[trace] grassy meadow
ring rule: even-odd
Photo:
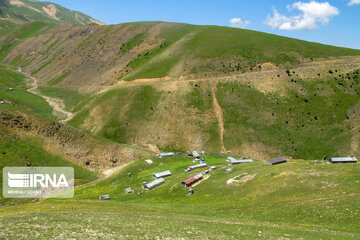
[[[207,164],[216,166],[216,170],[209,173],[209,178],[203,180],[194,187],[195,194],[187,196],[187,188],[182,187],[180,183],[188,177],[204,170],[200,169],[185,173],[183,169],[192,164],[192,158],[181,156],[159,159],[152,156],[153,164],[149,165],[142,159],[128,165],[115,175],[107,179],[76,188],[74,199],[49,199],[45,201],[0,209],[0,226],[9,230],[1,233],[3,238],[21,238],[32,239],[28,236],[56,239],[66,238],[85,239],[165,239],[356,239],[360,237],[359,227],[360,209],[359,198],[360,164],[330,164],[321,160],[293,160],[283,164],[272,166],[266,164],[262,161],[256,160],[252,163],[241,164],[232,166],[233,172],[227,175],[224,170],[229,167],[225,156],[210,154],[205,157]],[[165,178],[165,183],[150,191],[146,191],[141,188],[143,182],[152,180],[152,173],[169,169],[173,175]],[[112,199],[108,201],[101,201],[97,198],[102,194],[110,194]],[[123,190],[129,187],[133,189],[134,193],[126,195]],[[227,184],[227,179],[237,177],[238,182]],[[23,226],[20,231],[13,229],[14,224]],[[133,175],[128,177],[129,171]]]
[[[27,112],[32,112],[51,119],[55,119],[52,115],[52,109],[46,101],[41,97],[27,91],[26,82],[25,77],[21,74],[16,72],[17,69],[8,65],[0,65],[0,100],[5,102],[5,104],[1,104],[0,108],[3,108],[11,110],[19,110]],[[14,89],[11,91],[4,91],[10,88]]]

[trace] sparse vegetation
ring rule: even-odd
[[[128,41],[122,44],[122,46],[120,48],[119,54],[122,55],[129,51],[133,48],[138,45],[142,42],[145,35],[145,33],[140,33],[136,35]]]
[[[70,71],[67,71],[61,74],[61,75],[55,78],[50,80],[48,83],[50,85],[55,85],[57,84],[67,77],[70,73]]]

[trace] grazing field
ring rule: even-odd
[[[16,72],[16,68],[9,65],[0,65],[0,100],[6,102],[0,105],[0,108],[3,108],[11,110],[18,110],[35,113],[41,116],[44,116],[48,118],[53,119],[52,112],[53,110],[45,100],[39,96],[38,96],[27,91],[26,82],[26,78],[21,74]],[[7,90],[11,88],[13,90]]]
[[[193,187],[195,194],[187,196],[187,188],[182,187],[180,183],[188,177],[204,169],[200,169],[185,173],[183,169],[192,164],[192,158],[180,156],[160,159],[152,158],[153,164],[148,164],[142,159],[130,164],[106,180],[87,184],[76,189],[74,199],[63,200],[49,199],[45,201],[0,209],[0,227],[10,229],[1,233],[0,237],[9,238],[20,238],[30,236],[57,239],[69,238],[84,239],[155,239],[277,239],[356,239],[360,237],[359,225],[360,219],[360,187],[360,164],[329,164],[321,160],[292,160],[280,165],[270,166],[259,160],[249,163],[232,165],[233,172],[227,175],[224,170],[229,167],[223,155],[211,154],[205,157],[207,164],[216,166],[216,170],[209,173],[209,177]],[[143,181],[150,182],[152,173],[170,169],[173,175],[165,178],[165,183],[150,191],[146,191],[141,188]],[[101,201],[97,198],[102,194],[110,194],[112,199],[108,201]],[[129,187],[135,191],[131,194],[125,194],[124,190]],[[227,179],[234,178],[238,181],[227,185]],[[15,222],[22,230],[14,230]],[[127,173],[132,173],[130,178]]]

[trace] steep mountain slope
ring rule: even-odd
[[[53,3],[47,2],[41,2],[34,0],[2,0],[0,3],[0,14],[1,26],[5,22],[19,24],[30,22],[39,21],[52,23],[56,23],[82,25],[94,24],[99,25],[104,25],[99,21],[94,19],[80,12],[72,11],[61,6]]]
[[[153,152],[134,146],[120,144],[101,138],[95,138],[77,129],[58,123],[52,115],[52,109],[44,99],[28,91],[25,85],[30,82],[23,75],[19,73],[12,66],[0,64],[0,122],[0,168],[7,166],[73,166],[78,183],[83,183],[96,178],[95,172],[101,176],[103,170],[114,169],[112,168],[135,160],[141,157],[153,154]],[[0,197],[0,204],[7,204],[13,202],[23,202],[10,199],[6,200]],[[0,171],[0,193],[2,186],[2,171]]]
[[[83,184],[89,181],[96,179],[96,174],[85,168],[86,166],[82,164],[81,165],[68,160],[68,158],[50,151],[44,147],[46,141],[39,136],[23,132],[19,129],[16,129],[4,126],[4,113],[0,108],[0,132],[1,136],[0,141],[0,168],[9,167],[19,167],[34,166],[32,167],[44,166],[48,167],[53,166],[66,166],[73,167],[76,180],[75,185]],[[30,202],[34,199],[4,199],[1,193],[0,200],[0,206]],[[2,193],[3,183],[2,185],[3,177],[3,172],[0,170],[0,190]]]
[[[24,66],[25,70],[35,74],[40,80],[54,85],[79,86],[115,84],[120,80],[131,80],[141,78],[165,77],[186,79],[208,77],[227,76],[246,72],[282,68],[305,62],[310,62],[316,58],[356,55],[360,55],[360,51],[356,50],[323,45],[247,30],[213,26],[198,26],[174,23],[147,22],[122,24],[114,26],[58,26],[43,31],[34,38],[29,38],[16,44],[12,51],[1,55],[5,62]],[[3,38],[1,46],[13,41],[21,30],[17,30]]]
[[[18,66],[35,76],[41,83],[40,89],[43,94],[64,99],[67,110],[76,114],[68,124],[120,143],[138,145],[152,149],[168,150],[194,148],[211,151],[230,150],[239,154],[260,159],[284,154],[295,158],[319,158],[325,155],[357,155],[359,147],[359,87],[360,51],[317,44],[253,31],[212,26],[198,26],[174,23],[152,22],[142,22],[108,26],[57,26],[33,24],[23,25],[0,39],[2,46],[0,54],[4,62]]]
[[[224,78],[205,80],[152,82],[150,81],[129,83],[106,92],[88,97],[82,95],[85,99],[73,110],[77,113],[70,124],[119,142],[141,145],[156,144],[159,148],[167,150],[192,148],[213,151],[220,151],[222,145],[236,153],[261,159],[273,156],[285,154],[292,157],[305,159],[320,158],[324,155],[357,155],[359,147],[359,110],[360,79],[359,70],[351,70],[360,67],[358,63],[349,65],[349,69],[342,65],[330,65],[322,67],[291,68],[288,75],[286,70],[254,73],[231,78]],[[217,110],[214,106],[215,97],[222,111],[223,142],[221,142],[221,132]],[[43,88],[44,93],[56,95],[57,89]],[[68,96],[60,93],[57,97]]]

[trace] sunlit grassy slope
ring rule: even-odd
[[[205,157],[208,165],[213,165],[218,168],[209,174],[210,177],[194,187],[195,194],[187,197],[187,188],[181,187],[181,182],[188,177],[201,171],[200,169],[187,173],[183,171],[187,166],[193,164],[191,158],[181,156],[163,159],[151,158],[154,162],[151,166],[142,159],[131,164],[109,179],[75,189],[75,199],[65,200],[49,200],[36,204],[0,209],[1,218],[8,221],[1,221],[2,227],[10,227],[13,222],[20,222],[29,226],[28,230],[2,233],[4,237],[15,236],[26,236],[30,234],[52,238],[59,234],[63,237],[75,237],[81,239],[94,239],[100,235],[105,239],[127,238],[138,239],[159,237],[164,238],[205,239],[276,239],[280,238],[297,239],[355,239],[360,237],[359,227],[360,207],[358,199],[360,195],[358,186],[360,179],[360,164],[329,164],[321,160],[315,161],[290,161],[284,164],[271,166],[257,160],[251,163],[232,166],[233,172],[227,175],[224,170],[229,167],[224,156],[210,154]],[[141,188],[143,182],[152,180],[152,173],[170,169],[173,175],[166,178],[166,183],[153,190],[145,191]],[[100,194],[111,194],[111,201],[98,201]],[[123,191],[130,186],[136,193],[126,195]],[[226,184],[227,180],[237,176],[238,183]],[[43,222],[47,222],[47,227],[40,230],[37,226]],[[61,229],[54,227],[67,222]],[[22,211],[21,220],[17,215],[18,211]],[[30,221],[35,217],[36,223]],[[132,173],[130,179],[127,173]]]
[[[133,73],[130,73],[124,78],[128,80],[139,78],[161,77],[169,75],[176,65],[183,66],[185,69],[183,73],[206,73],[211,76],[212,73],[223,74],[229,74],[247,71],[249,67],[257,67],[258,64],[269,62],[276,64],[294,64],[315,58],[342,56],[359,55],[360,51],[358,50],[335,47],[326,45],[298,40],[249,30],[215,26],[180,25],[162,32],[159,37],[166,39],[160,47],[139,55],[130,63],[130,67],[136,70],[142,62],[143,67]],[[169,49],[167,53],[165,49]]]
[[[6,61],[23,67],[42,78],[47,78],[42,80],[52,85],[77,85],[103,82],[112,83],[116,80],[133,80],[139,78],[199,76],[204,77],[241,73],[260,69],[262,64],[270,62],[274,66],[288,66],[321,58],[360,55],[360,50],[337,47],[294,39],[265,33],[242,29],[214,26],[201,26],[177,23],[155,22],[137,22],[106,26],[93,26],[79,27],[61,26],[48,24],[40,28],[41,23],[26,24],[16,28],[16,32],[10,31],[0,41],[1,46],[0,57]],[[24,43],[23,34],[16,38],[21,32],[27,32],[32,29],[36,38],[28,38]],[[77,63],[68,65],[69,60]],[[19,46],[15,52],[14,46]],[[38,49],[34,54],[33,49]],[[56,67],[60,65],[62,69]]]
[[[3,108],[11,110],[20,110],[30,112],[53,119],[52,113],[52,109],[46,101],[42,98],[38,96],[27,91],[26,82],[25,77],[21,74],[16,72],[17,69],[8,65],[0,65],[0,100],[5,102],[5,104],[1,104],[0,108]],[[4,91],[10,88],[14,89],[11,91]]]
[[[93,180],[97,177],[94,173],[66,160],[63,157],[52,154],[46,151],[43,147],[43,140],[39,137],[28,134],[15,134],[12,129],[5,128],[0,124],[0,136],[1,134],[0,143],[0,190],[1,194],[0,201],[0,205],[5,205],[28,202],[33,199],[4,199],[2,196],[3,180],[2,169],[5,167],[25,167],[29,166],[36,167],[55,167],[66,166],[73,167],[76,179],[75,183],[76,185]]]
[[[0,59],[3,59],[9,52],[14,47],[22,42],[26,39],[30,38],[40,33],[49,27],[54,25],[49,23],[39,22],[32,22],[34,23],[30,23],[22,25],[14,25],[6,29],[6,34],[4,33],[1,40],[0,53]]]
[[[76,184],[83,183],[96,178],[96,175],[85,169],[58,156],[48,153],[43,147],[43,140],[40,138],[25,132],[16,131],[16,125],[7,127],[4,119],[1,119],[0,130],[0,169],[7,167],[17,166],[21,167],[28,166],[71,166],[75,168],[75,177],[78,179]],[[17,69],[9,65],[0,65],[0,100],[6,103],[0,105],[0,110],[4,110],[1,114],[2,118],[6,118],[6,111],[22,111],[28,113],[33,113],[39,116],[54,119],[52,115],[52,109],[44,99],[27,91],[27,89],[24,76],[16,72]],[[0,197],[0,204],[9,204],[24,201],[13,199],[4,199]],[[2,171],[0,171],[0,190],[2,193]],[[14,90],[8,91],[4,91],[11,88]],[[11,124],[10,120],[7,124]]]
[[[9,23],[15,22],[19,24],[24,23],[39,21],[54,23],[59,24],[73,24],[78,25],[97,24],[95,20],[87,15],[80,12],[72,11],[61,6],[53,3],[33,0],[21,0],[15,1],[3,0],[0,4],[0,17],[2,17],[4,22]]]

